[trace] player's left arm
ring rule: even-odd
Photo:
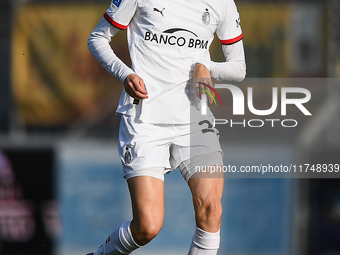
[[[210,73],[210,76],[218,80],[222,80],[235,81],[240,82],[245,78],[246,74],[246,66],[244,50],[243,45],[243,41],[242,40],[230,45],[222,45],[222,49],[226,60],[225,62],[201,61],[196,64],[196,68],[203,68],[200,66],[204,66]]]
[[[244,50],[243,43],[243,39],[237,42],[229,45],[222,45],[222,49],[226,60],[225,62],[210,62],[210,73],[212,77],[218,80],[222,80],[235,81],[240,82],[245,78],[246,74],[246,66]]]
[[[211,77],[212,77],[218,80],[222,80],[235,81],[240,82],[245,78],[246,72],[246,67],[244,51],[243,44],[242,40],[237,42],[230,45],[222,45],[222,49],[226,60],[225,62],[201,61],[195,64],[194,74],[194,78],[196,81],[196,92],[197,96],[201,99],[201,94],[205,94],[204,89],[208,90],[214,97],[213,91],[211,91],[207,85],[213,86],[211,81]],[[208,96],[209,103],[212,103],[212,98]]]
[[[222,49],[225,57],[225,61],[220,63],[211,61],[210,60],[203,62],[198,62],[205,66],[210,72],[210,76],[218,80],[241,81],[245,78],[246,72],[246,67],[243,43],[243,35],[242,31],[241,26],[240,16],[237,10],[234,0],[220,0],[221,18],[217,28],[216,33],[222,45]]]
[[[246,66],[244,50],[243,43],[243,39],[235,43],[227,45],[222,45],[222,49],[225,57],[225,62],[202,61],[198,61],[198,63],[206,67],[206,69],[210,71],[210,76],[218,80],[222,80],[235,81],[240,82],[245,78],[246,72]]]

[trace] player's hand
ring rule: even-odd
[[[124,81],[124,83],[125,91],[132,97],[136,99],[144,99],[148,98],[148,93],[147,93],[143,79],[141,78],[136,74],[129,74]]]
[[[206,94],[206,90],[207,91],[212,94],[213,98],[215,96],[214,92],[208,86],[213,87],[213,85],[211,80],[210,71],[203,65],[198,63],[195,65],[194,74],[194,84],[197,97],[200,99],[202,94]],[[209,95],[208,98],[209,103],[213,103],[213,100]]]

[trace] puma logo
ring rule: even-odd
[[[159,9],[155,8],[152,10],[158,12],[164,17],[163,12],[165,8],[163,8],[161,12]]]

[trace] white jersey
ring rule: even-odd
[[[188,82],[192,77],[195,64],[210,61],[209,48],[216,32],[221,44],[232,44],[242,39],[242,34],[239,15],[233,0],[135,0],[113,0],[103,17],[114,26],[120,29],[127,29],[128,42],[133,71],[143,79],[148,93],[148,99],[140,100],[139,105],[133,104],[133,99],[124,90],[117,109],[118,113],[135,116],[144,122],[155,123],[169,123],[176,124],[189,123],[193,121],[189,114],[193,112],[193,106],[198,111],[197,104],[193,104],[192,98],[188,94]]]

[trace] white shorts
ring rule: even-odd
[[[132,116],[125,115],[121,115],[121,119],[119,133],[119,154],[123,165],[124,177],[126,179],[138,176],[149,176],[164,180],[164,174],[169,172],[179,167],[184,178],[188,181],[195,172],[195,168],[190,162],[197,164],[208,166],[213,165],[223,165],[222,152],[219,142],[219,131],[212,126],[213,120],[213,116],[207,117],[196,123],[179,125],[180,124],[156,124],[144,123],[136,119]]]

